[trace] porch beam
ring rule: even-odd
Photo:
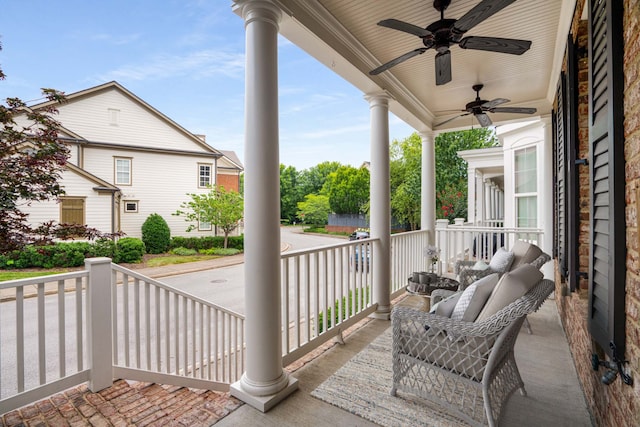
[[[245,237],[244,258],[246,321],[246,370],[239,381],[230,386],[231,394],[264,413],[298,388],[297,381],[282,370],[281,318],[280,223],[278,95],[277,38],[282,12],[269,0],[235,0],[234,11],[242,16],[245,21],[246,44],[245,123]]]
[[[378,305],[376,312],[371,316],[381,319],[390,319],[391,306],[390,299],[391,262],[390,258],[391,230],[390,197],[389,111],[389,103],[390,95],[385,92],[376,92],[364,96],[370,105],[371,135],[370,146],[371,154],[370,197],[370,227],[371,237],[376,239],[373,252],[375,261],[372,266],[373,292],[373,303]]]

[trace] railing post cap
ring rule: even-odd
[[[85,258],[85,265],[95,265],[111,263],[112,262],[111,258],[105,257],[96,257],[92,258]]]

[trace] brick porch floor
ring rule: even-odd
[[[0,419],[0,426],[159,426],[210,426],[244,403],[225,393],[171,386],[118,380],[112,386],[97,393],[90,392],[85,384],[3,415]]]

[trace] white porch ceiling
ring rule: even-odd
[[[523,39],[532,41],[531,48],[521,56],[508,54],[464,49],[454,45],[450,47],[452,60],[452,81],[438,87],[435,83],[435,50],[431,49],[376,76],[370,76],[368,71],[407,52],[423,46],[422,41],[417,36],[376,25],[381,19],[394,18],[424,27],[441,18],[429,0],[273,0],[286,11],[280,31],[287,38],[349,81],[365,93],[386,90],[393,98],[390,108],[395,114],[419,131],[433,130],[435,125],[460,113],[467,103],[475,99],[474,84],[484,83],[481,99],[506,98],[512,100],[503,107],[535,107],[538,111],[533,117],[546,115],[550,112],[576,0],[518,0],[471,29],[464,35]],[[452,0],[444,18],[459,19],[481,0]],[[434,130],[440,131],[478,126],[478,122],[469,115],[452,121]],[[529,115],[488,113],[494,124],[531,119]]]

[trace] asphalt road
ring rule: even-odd
[[[218,268],[209,270],[162,278],[161,281],[238,313],[245,314],[244,295],[244,264]],[[338,237],[327,235],[311,235],[302,233],[302,227],[281,227],[281,241],[286,251],[304,249],[332,244],[345,241],[345,237]]]

